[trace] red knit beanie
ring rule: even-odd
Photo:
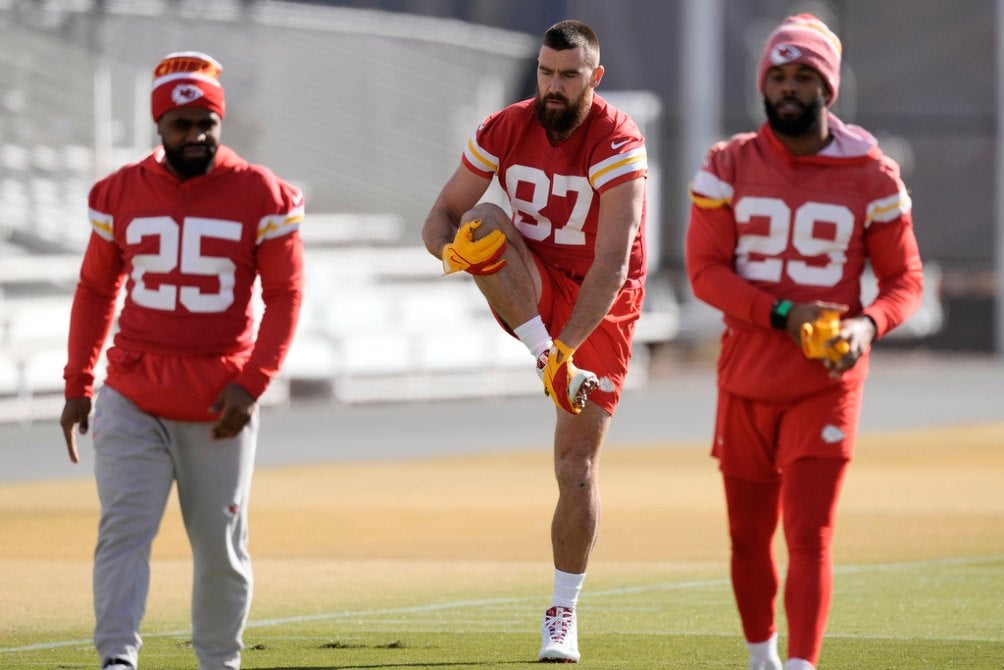
[[[810,14],[804,13],[787,17],[769,36],[758,69],[758,84],[760,92],[763,93],[766,74],[771,67],[792,63],[803,63],[819,72],[831,94],[829,105],[834,103],[839,92],[841,55],[842,47],[839,38],[821,20]]]
[[[223,68],[215,59],[201,52],[188,51],[169,54],[158,64],[153,73],[153,83],[151,99],[151,110],[155,122],[159,120],[164,113],[174,108],[187,105],[203,107],[217,113],[222,119],[225,108],[224,91],[218,80]]]

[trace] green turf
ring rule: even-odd
[[[820,670],[1004,670],[1004,557],[837,567],[833,603]],[[493,597],[270,619],[268,612],[254,611],[245,638],[244,668],[251,670],[421,668],[540,668],[533,660],[539,643],[539,612],[544,605],[539,595],[501,593]],[[644,562],[630,584],[605,580],[601,565],[594,567],[580,604],[580,646],[584,658],[578,667],[604,669],[744,669],[747,661],[727,579],[708,570],[680,570],[679,579],[646,579]],[[6,631],[0,646],[0,667],[6,669],[97,668],[97,660],[85,633],[74,629],[61,638],[48,635],[35,638],[23,631]],[[191,670],[196,666],[185,632],[158,632],[156,622],[146,623],[142,670]]]

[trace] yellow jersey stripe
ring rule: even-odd
[[[112,215],[100,212],[89,208],[88,211],[90,223],[93,231],[105,240],[112,241],[114,238],[114,219]]]
[[[473,165],[482,167],[485,171],[495,173],[498,169],[498,159],[486,151],[477,144],[475,136],[472,136],[468,141],[465,153],[468,159]]]
[[[638,171],[647,170],[647,152],[642,147],[623,154],[619,154],[605,160],[592,167],[590,171],[589,181],[594,189],[600,189],[603,185],[620,176]]]
[[[273,239],[293,232],[299,229],[300,224],[304,218],[304,213],[302,208],[285,215],[272,215],[263,217],[259,223],[257,234],[256,243],[259,244],[266,239]]]

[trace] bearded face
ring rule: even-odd
[[[221,119],[217,113],[201,107],[180,107],[167,111],[157,123],[158,131],[161,137],[166,166],[182,179],[206,175],[212,168],[221,136]]]
[[[206,143],[194,143],[172,148],[164,145],[165,159],[175,171],[184,178],[188,178],[207,174],[213,164],[216,153],[216,147]]]
[[[551,140],[563,140],[585,120],[589,113],[593,99],[593,90],[602,78],[604,67],[598,63],[598,53],[583,46],[574,48],[556,49],[543,45],[538,58],[536,94],[534,100],[534,111],[537,119],[545,129]]]
[[[534,101],[534,110],[537,119],[550,135],[561,136],[565,135],[581,124],[588,114],[592,102],[584,91],[575,101],[571,101],[560,93],[549,93],[542,95],[539,89]]]
[[[826,106],[826,102],[823,95],[819,94],[806,103],[792,96],[786,96],[772,104],[768,98],[764,97],[764,109],[770,126],[776,133],[791,137],[799,137],[807,134],[819,125]]]

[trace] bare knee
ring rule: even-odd
[[[495,229],[503,229],[510,221],[509,215],[500,207],[493,203],[483,201],[465,213],[461,219],[464,222],[479,219],[482,221],[481,227],[483,232]]]
[[[577,457],[556,458],[555,467],[555,474],[559,490],[570,493],[590,491],[596,484],[596,464],[594,459]]]

